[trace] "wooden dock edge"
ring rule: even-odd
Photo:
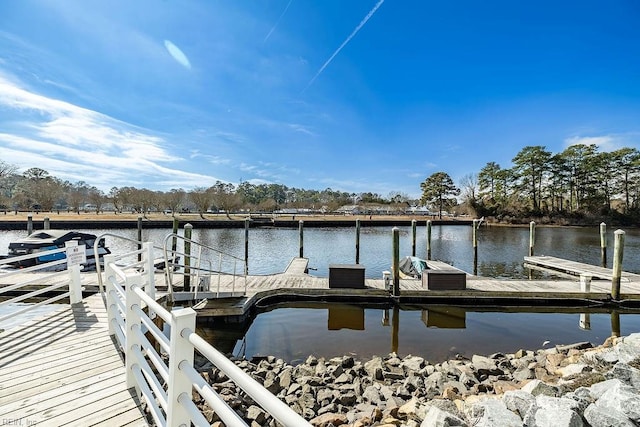
[[[302,302],[331,302],[351,304],[387,304],[391,305],[422,304],[465,305],[479,307],[499,306],[503,309],[509,307],[547,306],[560,307],[582,307],[597,306],[609,308],[640,308],[640,294],[623,294],[619,301],[612,300],[610,293],[594,292],[561,292],[557,293],[541,292],[493,292],[473,290],[421,291],[403,291],[399,297],[393,297],[387,290],[369,288],[365,289],[321,289],[317,288],[305,289],[280,288],[257,292],[233,310],[205,306],[197,311],[199,317],[229,316],[244,316],[269,306],[285,303]]]

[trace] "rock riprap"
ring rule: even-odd
[[[621,338],[610,338],[597,348],[586,342],[533,351],[521,350],[513,354],[474,355],[471,359],[461,358],[433,364],[421,357],[411,355],[401,358],[394,354],[360,361],[348,356],[327,359],[311,356],[295,367],[271,356],[249,360],[235,360],[236,364],[315,426],[400,426],[419,427],[454,426],[557,426],[640,426],[640,332]],[[209,365],[202,368],[202,375],[227,402],[252,426],[277,426],[277,422],[260,408],[220,371]],[[222,425],[216,415],[201,399],[199,405],[212,425]]]

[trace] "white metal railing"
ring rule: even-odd
[[[146,275],[135,268],[116,266],[116,257],[108,254],[105,258],[105,274],[107,307],[110,334],[116,337],[124,352],[128,387],[135,387],[138,394],[147,404],[151,415],[158,426],[176,426],[181,425],[210,426],[208,422],[192,400],[192,393],[195,389],[227,426],[247,426],[244,421],[217,393],[193,367],[195,349],[221,370],[258,404],[284,426],[311,426],[303,418],[194,332],[196,323],[196,312],[190,308],[177,309],[170,312],[156,302],[155,298],[143,290]],[[170,337],[166,336],[143,309],[144,305],[170,326]],[[149,333],[160,348],[159,353],[144,333]],[[148,253],[145,257],[150,258],[151,244],[145,244],[142,250]],[[163,361],[162,354],[168,354],[168,365]]]
[[[81,266],[71,257],[45,262],[35,261],[40,258],[63,253],[68,254],[77,251],[78,241],[67,241],[64,248],[38,252],[32,254],[6,258],[0,261],[0,298],[14,291],[21,291],[20,295],[12,297],[0,302],[0,306],[7,306],[13,304],[54,291],[66,290],[66,291],[17,310],[10,310],[7,314],[0,316],[0,322],[43,305],[53,303],[68,297],[72,304],[82,301],[82,287],[80,273]],[[6,268],[19,262],[33,265],[22,268]],[[41,274],[25,276],[21,273],[43,273]]]
[[[165,265],[165,280],[169,285],[168,290],[172,299],[173,295],[175,285],[174,276],[183,276],[183,290],[194,294],[193,299],[197,299],[198,293],[203,291],[214,292],[216,298],[222,297],[221,286],[231,285],[231,296],[236,296],[236,286],[240,287],[244,285],[240,295],[246,295],[247,285],[247,267],[244,259],[224,252],[186,237],[171,233],[173,234],[166,235],[163,246]]]

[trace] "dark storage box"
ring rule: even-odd
[[[365,289],[365,266],[358,264],[331,264],[329,267],[329,288],[350,288]]]
[[[423,271],[422,276],[422,283],[424,287],[430,290],[462,290],[466,289],[466,273],[458,270],[432,270],[428,269]]]

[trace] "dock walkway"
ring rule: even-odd
[[[524,256],[525,266],[537,267],[542,269],[551,270],[571,275],[578,276],[582,274],[590,274],[593,279],[612,280],[612,269],[588,264],[564,259],[550,256]],[[632,282],[640,282],[640,275],[627,272],[622,272],[621,277],[621,281]]]
[[[126,387],[124,363],[108,332],[106,311],[101,297],[96,294],[75,305],[63,304],[59,309],[24,324],[0,333],[0,420],[7,425],[143,426],[148,425],[134,392]]]

